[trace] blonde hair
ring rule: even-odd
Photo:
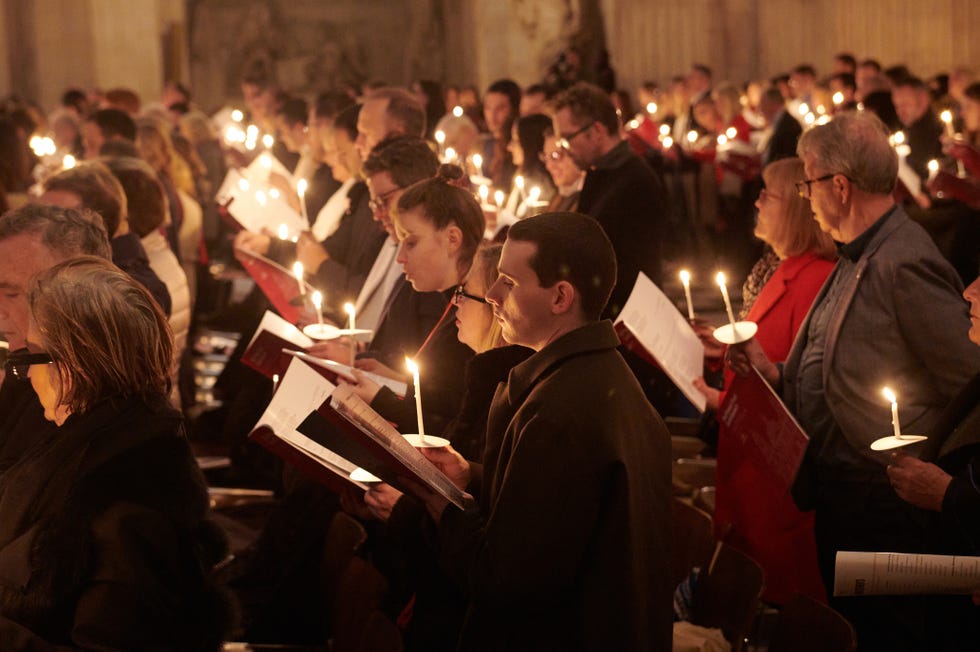
[[[766,166],[762,174],[766,189],[782,198],[784,211],[769,235],[769,243],[781,258],[800,255],[811,252],[823,258],[832,259],[836,256],[835,246],[830,236],[821,229],[814,218],[809,201],[799,196],[795,183],[805,178],[804,168],[802,160],[794,157],[776,161]]]
[[[481,246],[476,253],[467,280],[482,283],[482,289],[477,293],[484,296],[497,279],[498,275],[498,265],[503,245],[491,245]],[[479,353],[503,346],[508,343],[503,339],[501,325],[496,319],[492,319],[489,328],[480,343]],[[485,309],[492,310],[489,305],[484,305]]]
[[[136,144],[140,155],[158,174],[167,176],[173,183],[176,188],[191,196],[195,196],[195,186],[190,166],[176,151],[168,131],[161,121],[149,118],[142,118],[137,123]]]
[[[94,256],[82,256],[62,262],[41,273],[32,280],[28,293],[32,322],[41,336],[41,344],[52,359],[59,387],[59,403],[65,405],[74,413],[81,413],[104,399],[115,397],[137,397],[149,401],[168,396],[171,385],[170,374],[173,356],[173,336],[167,319],[154,299],[143,287],[108,261]]]

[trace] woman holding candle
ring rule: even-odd
[[[463,369],[472,352],[457,340],[453,322],[449,318],[454,290],[468,272],[484,232],[484,214],[473,195],[453,184],[464,176],[458,166],[442,165],[436,177],[413,184],[399,198],[393,221],[399,243],[396,260],[404,267],[405,278],[416,292],[443,292],[445,301],[445,312],[417,352],[405,352],[418,366],[425,397],[426,423],[433,432],[440,432],[459,409]],[[380,414],[396,424],[402,433],[419,432],[412,396],[401,400],[389,389],[362,381],[357,392]],[[400,361],[391,360],[386,364],[374,359],[358,359],[357,367],[392,377],[405,378]]]
[[[534,187],[541,188],[537,201],[549,201],[554,194],[555,188],[550,175],[541,158],[544,147],[546,133],[552,129],[551,117],[541,114],[532,114],[518,118],[512,128],[512,136],[507,148],[517,169],[517,173],[523,177],[525,184],[525,195]]]
[[[742,458],[738,445],[738,437],[720,425],[718,449],[717,502],[714,518],[719,537],[730,531],[728,541],[757,560],[767,572],[766,600],[780,604],[789,599],[795,590],[823,600],[824,590],[817,570],[811,515],[798,512],[789,495],[779,489],[776,481]],[[762,171],[765,185],[756,203],[759,212],[755,235],[773,247],[782,262],[763,289],[747,316],[759,326],[756,338],[772,360],[784,360],[811,304],[833,267],[834,244],[812,218],[809,203],[798,195],[794,184],[804,177],[802,161],[795,158],[773,162]],[[695,383],[708,399],[709,406],[717,409],[724,399],[724,393],[709,387],[700,379]],[[734,374],[726,368],[725,387],[731,383]]]

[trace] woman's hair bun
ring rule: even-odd
[[[436,178],[450,185],[466,189],[468,183],[468,179],[464,171],[459,165],[453,164],[441,164],[438,169],[436,174]]]

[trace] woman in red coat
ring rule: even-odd
[[[825,591],[818,572],[813,532],[813,515],[797,510],[790,495],[775,478],[746,458],[741,450],[738,437],[720,424],[716,486],[715,526],[718,535],[759,562],[766,571],[766,601],[783,604],[797,591],[825,602]],[[798,330],[818,292],[834,266],[835,247],[829,236],[821,231],[813,218],[809,203],[798,195],[794,183],[805,178],[802,162],[796,157],[771,163],[762,173],[765,186],[756,202],[758,217],[755,235],[772,246],[780,260],[780,264],[750,309],[747,319],[758,324],[756,339],[772,360],[785,360]],[[698,385],[707,396],[709,406],[717,408],[724,400],[725,393],[711,388],[699,380]],[[731,384],[732,373],[726,369],[725,388]]]

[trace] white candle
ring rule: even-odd
[[[485,185],[480,185],[478,191],[481,201],[481,203],[485,204],[488,202],[489,194],[489,187]]]
[[[293,273],[297,280],[299,285],[300,295],[305,297],[304,271],[302,263],[298,261],[296,261],[293,266]]]
[[[231,117],[233,121],[239,123],[243,121],[244,115],[242,111],[238,109],[236,109],[231,112]]]
[[[516,175],[514,179],[514,186],[518,189],[519,193],[519,197],[523,199],[524,195],[525,181],[524,177],[521,175]]]
[[[309,223],[305,198],[305,194],[307,189],[308,183],[306,179],[299,179],[297,183],[297,193],[299,197],[302,217],[305,223]]]
[[[895,438],[900,439],[902,438],[900,426],[897,401],[897,397],[890,388],[886,387],[883,390],[883,394],[887,400],[891,402],[892,419],[893,429]]]
[[[933,181],[938,174],[940,167],[938,160],[933,159],[928,162],[927,166],[928,172],[928,180],[929,182]]]
[[[343,307],[349,316],[349,328],[352,332],[349,337],[351,363],[353,366],[353,362],[356,356],[356,344],[353,332],[356,328],[355,315],[355,305],[347,301]]]
[[[726,130],[725,134],[730,140],[736,138],[738,133],[736,128],[734,127],[730,127]]]
[[[312,301],[316,311],[317,321],[319,325],[323,326],[322,305],[322,294],[318,291],[314,291],[312,295]]]
[[[735,320],[729,296],[726,285],[726,278],[723,272],[718,272],[716,276],[716,281],[720,288],[724,301],[726,309],[730,322],[732,325],[733,334],[736,334],[735,324]]]
[[[279,374],[274,374],[273,377],[273,390],[274,394],[277,389],[278,385],[280,379]]]
[[[445,142],[446,137],[444,132],[441,130],[437,130],[434,135],[434,137],[438,145],[442,146]]]
[[[673,139],[669,136],[665,136],[667,137],[664,137],[662,142],[663,146],[663,148],[669,150],[673,145]]]
[[[477,173],[482,173],[483,159],[482,155],[477,153],[472,156],[472,160],[474,168],[476,169]]]
[[[946,135],[952,138],[954,135],[953,120],[953,116],[951,111],[947,109],[941,112],[940,117],[945,126]]]
[[[406,366],[412,374],[415,391],[415,397],[420,444],[425,445],[424,435],[423,416],[421,398],[419,372],[419,368],[410,358],[406,358]]]
[[[646,110],[648,114],[652,116],[656,113],[658,108],[656,103],[655,102],[651,102],[646,105]]]
[[[681,270],[679,274],[684,290],[685,294],[689,320],[693,321],[695,317],[690,287],[690,282],[691,276],[689,270]]]
[[[463,116],[464,113],[464,109],[460,106],[458,105],[453,108],[452,112],[454,116],[458,118]]]
[[[696,142],[698,138],[698,133],[694,130],[690,130],[687,134],[687,141],[692,144]]]
[[[504,199],[504,192],[501,190],[497,190],[494,194],[495,203],[499,211],[502,206]]]
[[[63,159],[63,168],[67,170],[68,169],[73,169],[76,165],[76,160],[74,156],[70,154],[66,154]]]
[[[287,240],[289,234],[287,225],[283,222],[279,227],[278,232],[278,236],[280,240]]]
[[[274,137],[270,134],[265,134],[262,138],[262,143],[266,149],[271,149],[274,144]]]
[[[671,130],[670,125],[664,124],[662,124],[659,129],[659,132],[660,136],[668,136],[671,132]]]
[[[833,94],[832,99],[835,106],[836,107],[844,103],[844,94],[839,91]]]
[[[444,159],[443,163],[450,163],[457,159],[457,153],[455,149],[451,147],[447,147],[445,150]]]

